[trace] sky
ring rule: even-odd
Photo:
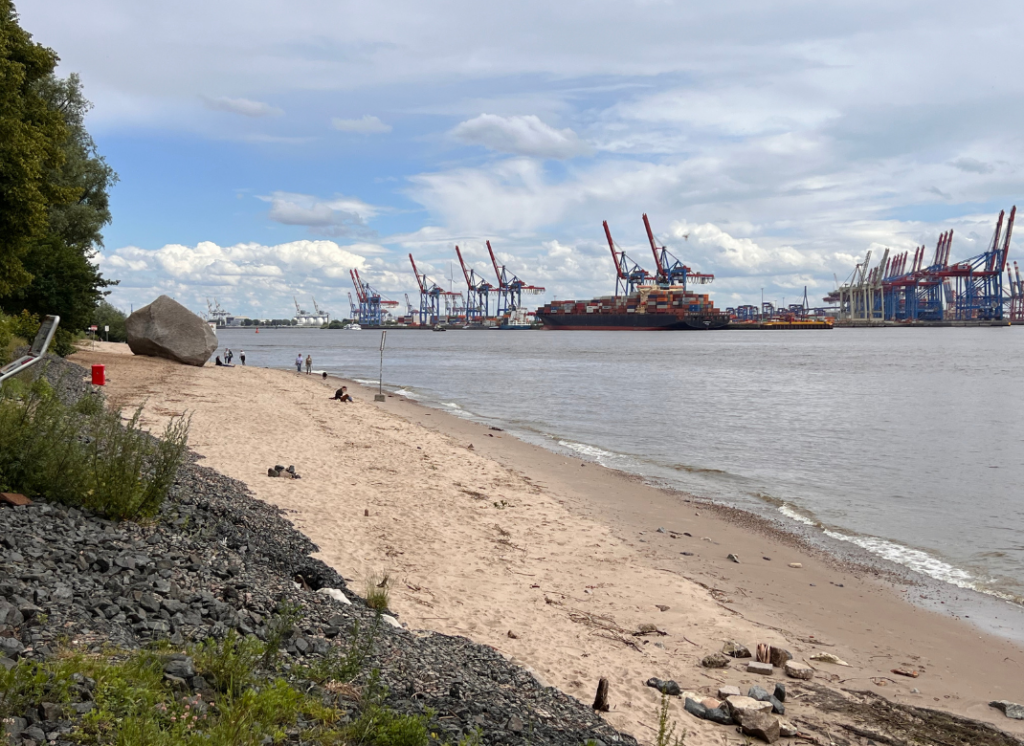
[[[868,252],[932,250],[941,231],[954,229],[952,260],[983,252],[999,215],[1024,196],[1024,24],[1019,3],[885,0],[682,3],[665,0],[525,0],[510,3],[313,0],[178,0],[19,0],[21,26],[60,55],[59,75],[78,72],[93,108],[86,125],[121,179],[112,192],[113,219],[96,259],[105,276],[120,280],[109,300],[127,311],[166,293],[198,312],[214,299],[233,314],[280,319],[317,304],[337,317],[348,316],[351,268],[387,298],[419,302],[408,254],[439,285],[465,288],[453,247],[457,246],[478,275],[495,282],[484,242],[490,240],[500,263],[527,283],[547,288],[530,303],[612,294],[615,272],[601,223],[607,219],[617,246],[650,271],[653,262],[641,216],[648,213],[656,238],[693,270],[716,275],[708,290],[718,306],[799,300],[806,286],[813,306]],[[1013,240],[1011,262],[1023,246]]]

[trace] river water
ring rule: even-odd
[[[647,477],[658,483],[800,524],[942,581],[1021,603],[1024,595],[1024,327],[1005,328],[839,329],[828,331],[616,332],[450,331],[389,330],[384,358],[384,388],[463,415],[498,425],[528,441]],[[380,332],[305,329],[253,330],[220,330],[221,348],[245,349],[249,365],[288,368],[299,352],[312,355],[315,369],[375,384],[378,380]]]

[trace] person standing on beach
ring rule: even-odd
[[[300,352],[297,356],[295,361],[297,373],[301,374],[303,359]]]
[[[311,372],[312,360],[311,355],[307,354],[305,361],[306,372],[308,376]]]
[[[245,366],[246,355],[244,350],[240,350],[240,360],[242,365]]]

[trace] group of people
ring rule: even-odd
[[[298,353],[295,359],[295,365],[297,374],[301,374],[304,364],[306,374],[310,376],[312,367],[312,357],[308,354],[303,358],[302,354]],[[331,400],[336,400],[348,403],[353,401],[352,397],[347,393],[347,387],[343,386],[337,390]],[[325,384],[327,381],[328,375],[326,371],[322,371],[322,378]]]
[[[215,364],[218,366],[224,366],[226,367],[233,366],[232,362],[234,355],[233,351],[230,348],[225,350],[223,362],[218,354],[215,359]],[[241,350],[239,357],[241,363],[244,367],[246,363],[246,354],[244,350]]]

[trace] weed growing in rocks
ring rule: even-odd
[[[374,573],[367,581],[365,600],[368,607],[378,612],[384,612],[388,610],[390,597],[390,592],[389,583],[390,579],[388,573]]]

